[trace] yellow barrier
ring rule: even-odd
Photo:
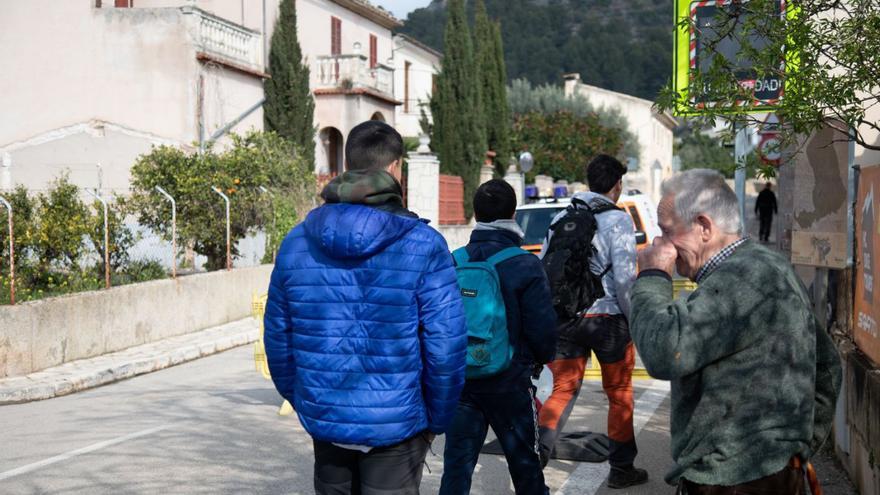
[[[595,381],[601,381],[602,377],[601,370],[601,366],[594,352],[591,352],[589,367],[586,368],[584,375],[586,380]],[[653,379],[644,368],[634,368],[632,375],[632,380],[648,380]]]
[[[253,317],[258,320],[260,327],[260,337],[254,344],[254,358],[256,371],[260,372],[265,379],[271,379],[271,375],[269,369],[265,350],[264,335],[264,318],[267,299],[267,294],[259,295],[253,294],[251,306]],[[286,416],[295,412],[289,402],[285,400],[278,413],[279,415]]]
[[[687,279],[677,278],[673,280],[673,296],[676,300],[682,292],[694,292],[697,288],[697,284]],[[586,380],[600,381],[602,377],[601,372],[601,367],[595,353],[591,353],[590,360],[590,365],[585,371],[584,375]],[[633,372],[633,380],[653,379],[644,368],[635,368]]]

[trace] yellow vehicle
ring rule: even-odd
[[[541,251],[542,245],[552,221],[559,213],[570,205],[570,198],[561,198],[548,201],[524,205],[516,209],[516,220],[525,233],[523,248],[538,255]],[[631,216],[636,234],[637,249],[641,250],[652,242],[654,238],[661,235],[657,221],[656,207],[646,195],[638,193],[636,194],[625,194],[621,196],[617,204]]]

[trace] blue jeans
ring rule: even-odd
[[[550,494],[545,484],[538,450],[537,423],[533,391],[530,383],[523,383],[520,388],[503,390],[491,393],[479,393],[468,391],[466,386],[460,399],[453,421],[446,434],[444,454],[444,468],[439,495],[465,495],[470,492],[472,475],[490,425],[503,448],[516,493],[522,495]]]

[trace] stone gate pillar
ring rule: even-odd
[[[429,220],[431,225],[435,228],[439,227],[439,187],[440,166],[438,158],[430,150],[429,146],[430,141],[427,136],[421,136],[419,149],[410,155],[407,161],[408,165],[407,186],[407,207],[422,218]]]

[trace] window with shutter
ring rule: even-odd
[[[377,37],[371,34],[369,39],[370,53],[370,68],[376,68],[378,60],[377,51]]]
[[[410,73],[411,64],[409,61],[405,61],[404,68],[404,113],[410,113],[410,99],[409,95]]]
[[[331,55],[341,55],[341,20],[335,17],[331,17]]]

